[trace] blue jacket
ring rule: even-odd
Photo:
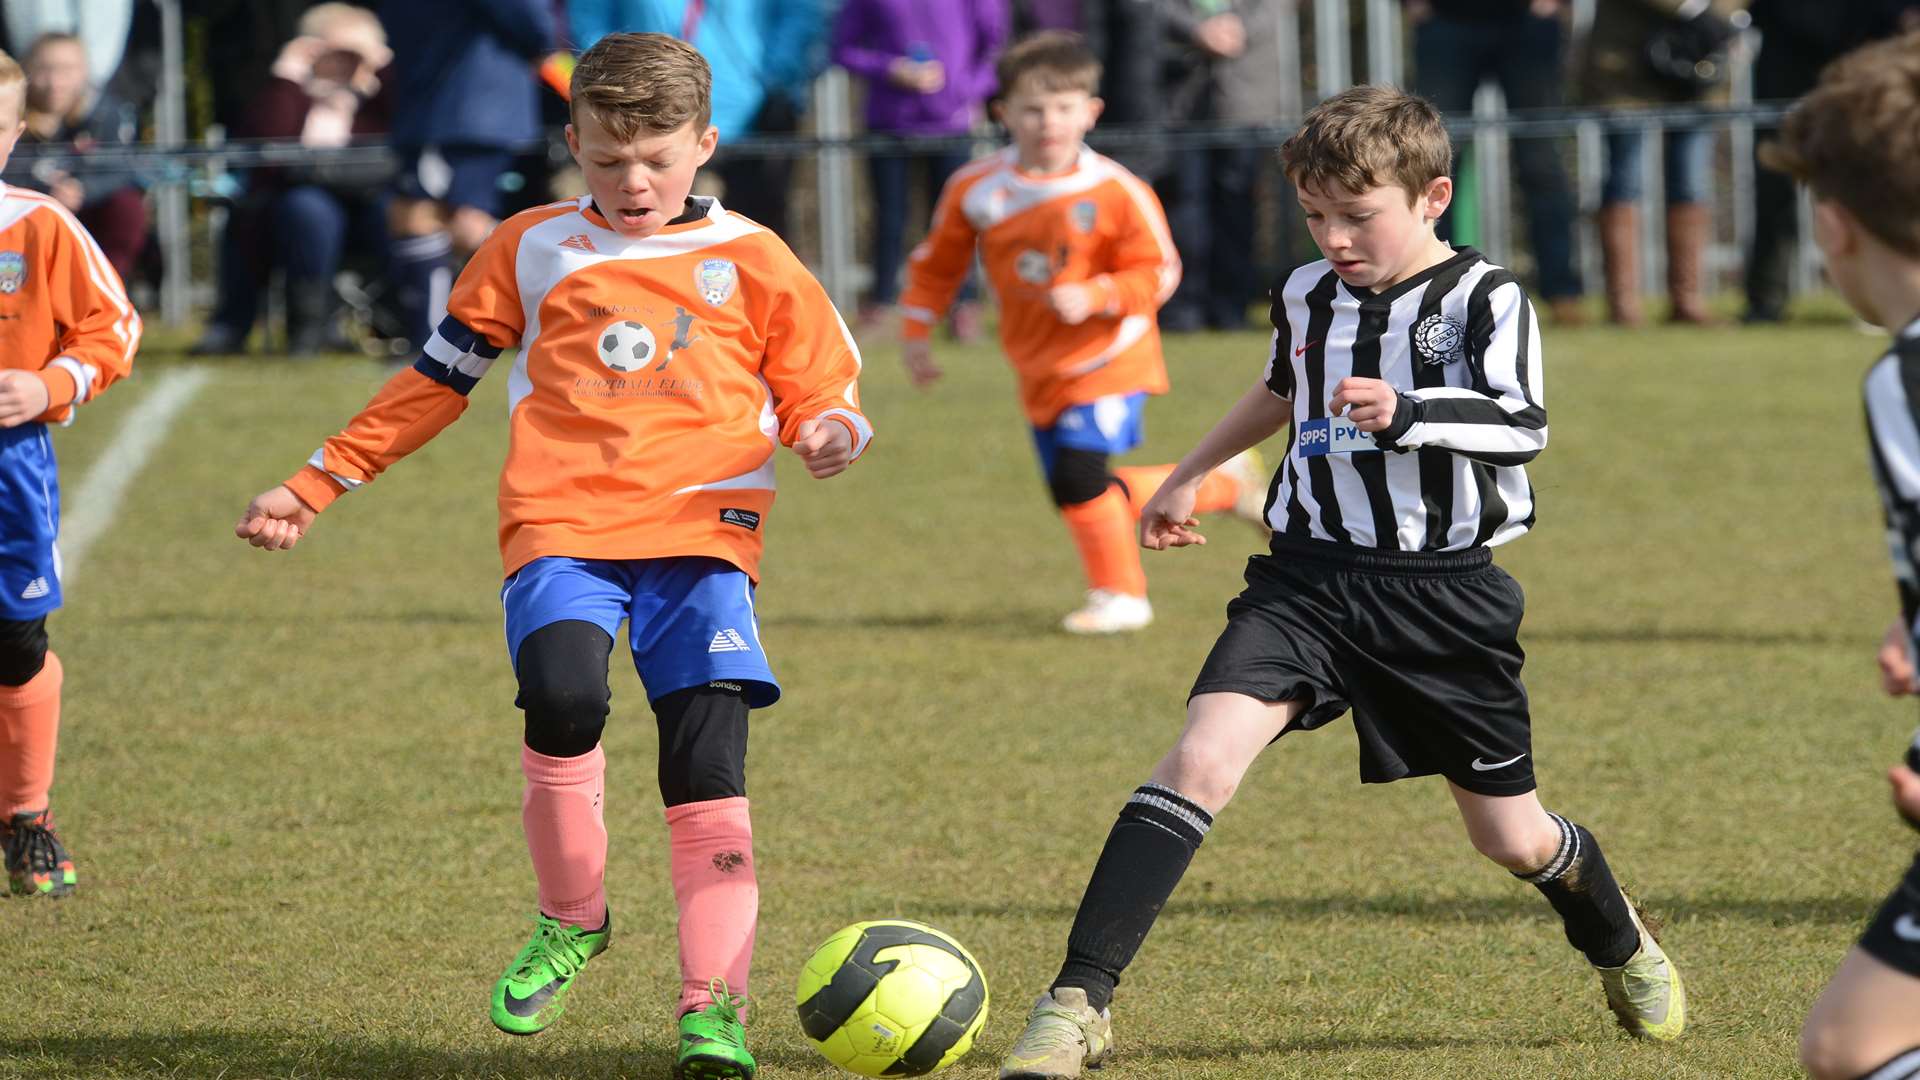
[[[536,140],[540,133],[536,64],[555,47],[555,28],[548,0],[382,0],[379,13],[395,52],[390,72],[394,104],[393,143],[409,148],[431,145],[515,146]]]
[[[831,21],[830,0],[570,0],[568,11],[573,46],[583,51],[607,33],[622,31],[663,33],[688,39],[707,58],[713,73],[713,122],[724,141],[753,133],[753,120],[769,95],[785,94],[798,109],[805,109],[807,85],[824,65],[825,44]],[[690,6],[695,8],[691,37],[686,34]]]

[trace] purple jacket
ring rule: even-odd
[[[979,108],[995,89],[994,61],[1008,37],[1010,17],[1006,0],[846,0],[836,20],[832,60],[867,81],[866,126],[873,132],[935,135],[967,132]],[[922,94],[896,86],[887,76],[888,66],[895,60],[923,50],[926,57],[940,61],[945,69],[945,85],[933,94]]]

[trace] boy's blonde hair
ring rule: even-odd
[[[1301,128],[1281,145],[1280,155],[1285,176],[1297,187],[1325,193],[1337,187],[1356,194],[1391,184],[1403,187],[1411,203],[1435,179],[1450,174],[1452,147],[1439,111],[1426,100],[1391,86],[1363,85],[1347,89],[1323,101],[1308,112]]]
[[[604,36],[581,56],[571,78],[569,109],[576,122],[584,109],[613,137],[625,143],[646,134],[670,133],[691,122],[703,134],[711,118],[711,69],[702,55],[689,44],[663,34],[621,32]]]
[[[0,51],[0,101],[11,100],[13,111],[11,117],[0,113],[0,129],[10,128],[24,120],[25,106],[26,74],[20,64],[4,51]]]
[[[1776,138],[1761,147],[1761,162],[1806,183],[1817,198],[1839,203],[1875,237],[1903,255],[1920,258],[1920,32],[1860,47],[1825,67],[1817,86],[1788,113]]]
[[[1029,34],[1003,51],[995,66],[1001,96],[1012,93],[1019,82],[1027,81],[1031,89],[1040,92],[1078,91],[1092,95],[1097,93],[1102,75],[1102,63],[1080,34],[1050,29]]]

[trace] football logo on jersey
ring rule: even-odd
[[[1029,249],[1023,251],[1016,257],[1014,267],[1016,275],[1023,281],[1038,286],[1049,284],[1053,277],[1053,265],[1048,255],[1038,250]]]
[[[0,294],[12,294],[17,292],[25,281],[26,269],[23,253],[18,251],[0,251]]]
[[[1070,212],[1072,222],[1081,233],[1090,233],[1094,228],[1097,210],[1096,205],[1092,200],[1080,200],[1073,205]]]
[[[1436,365],[1451,363],[1464,357],[1465,335],[1463,326],[1458,320],[1436,313],[1420,321],[1413,330],[1412,338],[1414,349],[1426,363]]]
[[[702,298],[711,305],[718,306],[724,304],[734,293],[737,282],[737,268],[732,261],[721,258],[710,258],[701,262],[696,271],[696,283]]]
[[[655,337],[651,329],[639,322],[630,320],[616,320],[608,324],[599,334],[598,351],[600,360],[612,370],[623,373],[633,372],[645,366],[652,357],[657,347]]]

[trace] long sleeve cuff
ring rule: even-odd
[[[286,481],[286,486],[303,502],[317,513],[324,510],[337,498],[347,490],[323,470],[309,464]]]
[[[933,312],[920,308],[902,307],[901,335],[904,340],[924,340],[930,337],[933,326],[937,318]]]
[[[39,371],[32,372],[46,387],[48,394],[47,412],[53,412],[73,403],[79,395],[79,386],[73,374],[64,367],[50,367]]]
[[[1403,392],[1396,391],[1397,400],[1393,419],[1388,427],[1375,435],[1376,444],[1395,450],[1405,449],[1398,445],[1399,441],[1421,417],[1422,403],[1410,397]]]

